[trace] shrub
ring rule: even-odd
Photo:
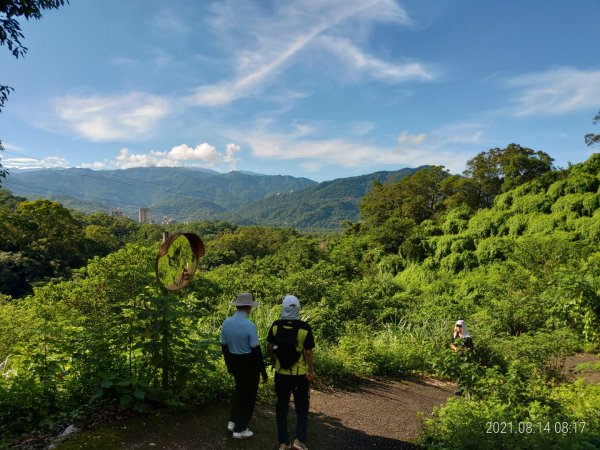
[[[38,427],[48,424],[48,418],[51,413],[55,411],[52,407],[53,401],[38,380],[29,374],[24,373],[11,377],[5,377],[0,374],[0,437],[15,434],[23,433]]]
[[[542,194],[532,194],[522,197],[516,198],[513,204],[513,211],[517,213],[522,213],[526,214],[535,213],[547,213],[551,211],[552,201],[550,197],[545,194],[541,193]]]
[[[515,237],[522,235],[526,232],[529,220],[529,216],[524,214],[519,214],[511,217],[507,220],[506,225],[508,235]]]
[[[598,179],[595,175],[588,173],[573,173],[566,179],[560,180],[552,184],[547,191],[548,196],[554,199],[557,199],[565,195],[574,194],[580,194],[588,192],[595,192],[598,188],[599,183]]]
[[[512,206],[514,199],[514,195],[513,191],[510,191],[497,195],[494,200],[494,208],[500,210],[509,210]]]
[[[584,215],[584,210],[589,215],[594,212],[589,209],[594,208],[594,204],[597,194],[585,193],[587,194],[572,194],[566,195],[556,200],[556,201],[552,206],[552,212],[556,213],[563,212],[573,212],[580,216]],[[586,203],[587,207],[584,207],[584,202]]]
[[[581,382],[560,386],[553,389],[547,388],[543,381],[534,377],[525,379],[524,383],[517,383],[519,388],[526,392],[535,392],[535,398],[517,405],[505,401],[493,393],[500,391],[509,391],[514,388],[511,377],[507,380],[501,373],[488,379],[488,385],[492,389],[492,395],[476,399],[461,398],[449,400],[446,405],[440,408],[434,408],[433,419],[424,419],[424,432],[420,443],[431,449],[492,449],[507,448],[532,449],[553,448],[586,449],[597,448],[600,443],[600,385],[586,385]]]
[[[527,235],[535,234],[539,234],[548,235],[552,233],[561,225],[562,221],[560,217],[555,215],[542,214],[544,215],[534,215],[530,217],[528,224]]]
[[[582,203],[582,211],[583,215],[592,217],[595,213],[595,212],[600,210],[600,193],[589,193],[584,196]]]
[[[502,261],[507,259],[512,252],[514,240],[502,237],[492,237],[480,241],[475,252],[475,254],[480,265],[489,263],[496,260]]]
[[[440,265],[442,269],[455,273],[457,273],[463,270],[469,270],[477,267],[477,258],[474,251],[465,251],[461,253],[453,253],[446,257],[441,260]]]
[[[472,215],[471,211],[468,207],[464,206],[453,209],[447,213],[444,222],[441,227],[444,233],[449,234],[457,234],[467,229],[469,219]]]
[[[469,222],[468,233],[478,238],[486,238],[497,234],[504,224],[510,215],[504,211],[486,210],[481,210],[474,216],[473,216]]]

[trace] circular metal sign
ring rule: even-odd
[[[157,280],[165,290],[173,292],[181,290],[190,284],[198,265],[199,258],[203,256],[205,252],[204,246],[200,238],[195,233],[174,233],[166,238],[160,248],[156,259],[156,263],[155,267]]]

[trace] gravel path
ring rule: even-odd
[[[342,388],[325,388],[311,391],[311,407],[309,421],[309,449],[314,450],[345,449],[359,450],[374,449],[411,449],[416,447],[410,442],[419,436],[421,424],[418,414],[430,415],[433,407],[444,404],[456,388],[451,384],[428,379],[400,380],[371,379],[363,380]],[[228,414],[228,404],[213,403],[197,411],[178,414],[161,411],[141,417],[131,418],[106,428],[82,433],[58,447],[63,450],[76,449],[205,449],[209,450],[232,449],[262,450],[278,448],[273,404],[259,403],[249,427],[256,433],[253,438],[242,441],[233,440],[225,428]],[[292,434],[295,427],[295,414],[290,410],[290,430]]]

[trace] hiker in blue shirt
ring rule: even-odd
[[[315,378],[313,359],[314,338],[310,325],[300,319],[300,303],[296,296],[286,295],[283,300],[283,306],[280,318],[273,323],[267,336],[269,354],[274,365],[275,372],[275,389],[277,398],[276,409],[276,417],[280,450],[294,449],[299,450],[306,450],[308,420],[310,384]],[[293,393],[297,420],[296,437],[291,446],[287,426],[287,421],[290,397]]]
[[[235,390],[232,400],[230,416],[227,429],[233,432],[233,438],[240,439],[248,438],[253,436],[253,432],[248,429],[248,423],[253,415],[259,382],[259,377],[262,373],[263,383],[267,381],[267,374],[255,324],[247,319],[253,307],[258,306],[259,302],[253,301],[251,293],[240,293],[235,300],[229,303],[237,308],[234,314],[223,322],[221,333],[221,342],[222,350],[229,373],[233,375],[235,382]]]

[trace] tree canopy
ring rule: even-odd
[[[592,146],[592,145],[600,143],[600,134],[597,134],[589,133],[585,135],[585,141],[588,146]],[[600,122],[600,110],[597,115],[594,117],[593,122],[595,124],[599,124]]]
[[[464,175],[474,180],[478,188],[480,207],[488,207],[492,205],[495,197],[502,192],[505,192],[548,172],[552,169],[553,158],[542,151],[537,151],[512,143],[503,149],[495,148],[479,154],[468,162]]]

